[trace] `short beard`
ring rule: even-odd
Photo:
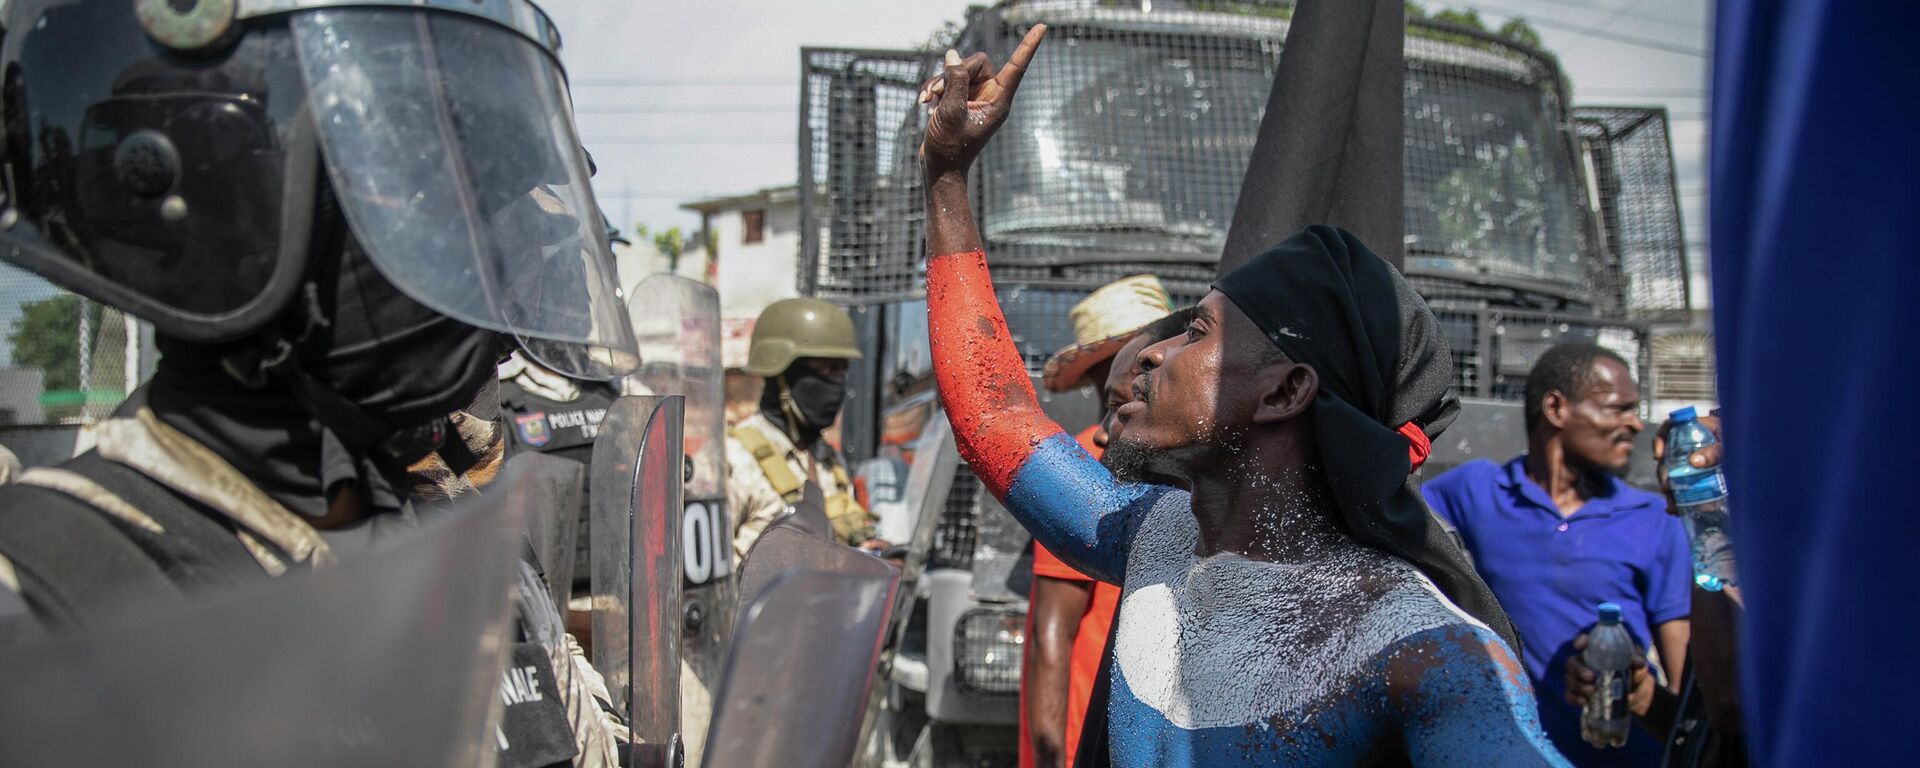
[[[1159,458],[1159,451],[1127,439],[1124,436],[1108,445],[1100,461],[1122,482],[1151,483],[1165,483],[1166,479],[1154,470],[1155,459]]]

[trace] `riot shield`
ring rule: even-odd
[[[628,719],[635,742],[629,748],[633,765],[670,765],[678,740],[680,717],[680,532],[677,526],[685,466],[680,444],[684,399],[671,395],[619,398],[608,411],[595,445],[590,474],[592,514],[591,525],[593,664],[605,677],[615,710]]]
[[[9,650],[0,661],[0,765],[281,766],[488,765],[498,739],[488,720],[496,715],[506,651],[511,643],[511,600],[530,494],[487,493],[453,505],[456,512],[331,568],[280,577],[125,618],[88,632]],[[527,477],[524,468],[508,467],[494,486],[512,488]]]
[[[705,753],[706,768],[747,768],[800,765],[817,766],[850,765],[900,571],[881,560],[795,532],[772,529],[755,546],[760,555],[770,536],[817,552],[820,545],[835,547],[846,570],[787,569],[776,574],[742,614],[729,654]],[[742,587],[754,567],[750,556],[742,575]]]
[[[531,473],[529,481],[542,503],[530,506],[528,522],[528,538],[554,604],[564,609],[571,597],[579,531],[579,506],[586,467],[575,461],[545,454],[530,452],[514,456],[509,463],[526,463]]]
[[[659,395],[676,394],[685,396],[685,452],[689,466],[683,511],[679,518],[683,563],[681,659],[682,731],[689,765],[698,765],[711,708],[710,690],[717,683],[724,650],[731,634],[737,601],[733,575],[733,520],[725,502],[724,368],[721,359],[720,316],[717,292],[706,284],[662,273],[640,281],[629,300],[630,316],[646,364],[627,378],[633,390]]]
[[[743,561],[738,580],[741,595],[760,595],[787,572],[798,570],[873,576],[889,573],[898,579],[898,569],[877,556],[821,538],[796,527],[781,524],[769,527],[755,542],[747,557]],[[744,619],[751,605],[743,607],[739,618]]]

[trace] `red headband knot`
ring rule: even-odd
[[[1409,460],[1410,464],[1409,473],[1419,470],[1431,453],[1431,444],[1428,438],[1420,427],[1412,422],[1408,422],[1398,427],[1396,431],[1406,438],[1409,444]]]

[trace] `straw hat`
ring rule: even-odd
[[[1057,352],[1045,365],[1041,381],[1048,391],[1067,391],[1098,383],[1087,381],[1088,370],[1110,359],[1142,328],[1171,314],[1174,308],[1169,292],[1157,277],[1143,274],[1120,279],[1096,290],[1071,309],[1068,316],[1077,342]]]

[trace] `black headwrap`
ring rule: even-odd
[[[1346,230],[1316,224],[1303,230],[1227,274],[1216,285],[1289,359],[1313,367],[1321,385],[1311,411],[1322,466],[1346,527],[1355,538],[1403,558],[1425,573],[1454,603],[1489,626],[1519,652],[1518,639],[1507,617],[1464,553],[1429,510],[1410,477],[1409,439],[1396,430],[1411,422],[1432,441],[1456,417],[1460,404],[1451,391],[1453,373],[1449,349],[1429,308],[1394,269]]]

